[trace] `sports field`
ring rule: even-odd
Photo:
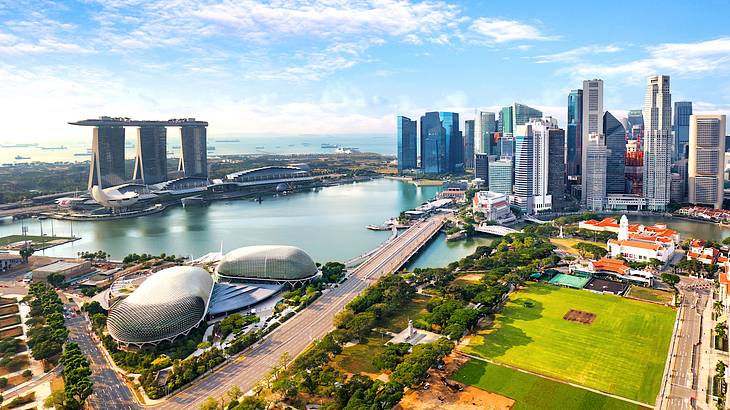
[[[669,307],[585,291],[534,283],[512,295],[501,314],[497,315],[494,329],[487,330],[474,337],[463,351],[499,362],[650,404],[654,403],[659,390],[675,317],[675,310]],[[596,315],[590,325],[563,319],[571,309]]]
[[[547,410],[581,410],[585,409],[600,410],[649,410],[644,407],[575,387],[511,369],[475,360],[471,360],[459,369],[451,378],[457,381],[477,387],[486,391],[504,396],[515,400],[514,410],[542,409]]]

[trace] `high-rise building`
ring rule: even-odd
[[[511,195],[513,190],[513,164],[511,159],[500,159],[498,160],[489,162],[488,165],[489,190],[494,192],[503,193],[501,194]]]
[[[514,170],[513,202],[523,212],[528,214],[533,213],[534,173],[535,173],[534,152],[534,139],[532,131],[532,125],[520,125],[515,131],[514,142],[515,149],[514,162]]]
[[[591,134],[604,134],[603,125],[603,81],[599,79],[583,80],[582,120],[581,125],[582,136],[581,157],[582,164],[581,166],[582,174],[585,175],[586,164],[587,160],[587,142]],[[587,193],[586,179],[582,177],[581,184],[581,203],[586,205],[586,191]]]
[[[623,125],[610,112],[606,111],[603,118],[603,127],[605,134],[605,141],[608,153],[606,176],[606,194],[623,194],[625,191],[625,165],[626,143],[626,131]]]
[[[501,134],[497,144],[498,146],[499,158],[506,158],[510,159],[514,157],[515,148],[514,145],[514,137],[510,134]]]
[[[464,153],[463,155],[464,167],[470,169],[474,168],[475,138],[475,120],[466,120],[464,127],[464,136],[463,140],[464,146]]]
[[[532,186],[533,208],[535,212],[552,209],[552,197],[549,192],[550,162],[550,145],[551,131],[558,131],[557,119],[549,117],[541,119],[531,119],[527,124],[531,126],[533,138],[533,178]],[[559,165],[561,176],[564,168],[564,163],[563,159],[564,148],[561,148]],[[564,143],[564,133],[562,140]]]
[[[625,192],[632,195],[641,196],[643,195],[643,159],[644,153],[640,148],[638,140],[629,140],[626,145],[625,164],[625,169],[624,173],[625,177]]]
[[[641,140],[643,136],[643,114],[641,110],[631,110],[628,112],[628,116],[627,120],[628,124],[627,132],[629,135],[629,139],[634,140]]]
[[[674,125],[673,129],[674,133],[674,147],[673,160],[676,161],[685,158],[688,142],[689,144],[689,129],[690,117],[693,113],[692,108],[692,102],[688,101],[679,101],[674,103]]]
[[[432,174],[455,172],[462,172],[464,168],[464,153],[463,138],[459,129],[459,114],[450,112],[427,112],[421,119],[421,154],[422,168],[425,173]]]
[[[446,144],[445,131],[442,125],[438,112],[428,112],[420,118],[421,168],[425,174],[440,174],[446,172]]]
[[[474,174],[475,178],[480,179],[484,182],[484,186],[488,186],[489,180],[489,166],[490,158],[489,154],[483,153],[476,153],[474,163]]]
[[[583,89],[571,90],[568,99],[567,128],[566,142],[567,148],[567,175],[570,180],[577,181],[581,173],[582,159],[582,127]]]
[[[202,125],[190,125],[182,124],[181,129],[181,149],[180,160],[178,170],[182,172],[185,177],[197,177],[208,178],[207,153],[207,127]]]
[[[565,130],[558,128],[548,130],[549,147],[548,170],[548,195],[550,195],[552,200],[552,208],[558,210],[563,209],[565,205],[566,185],[565,158]]]
[[[121,184],[127,181],[125,169],[124,155],[125,153],[125,130],[123,126],[107,125],[101,125],[95,127],[93,131],[92,152],[88,185],[88,190],[96,185],[103,188]]]
[[[606,196],[606,180],[607,160],[608,154],[604,134],[592,133],[589,136],[586,146],[586,159],[582,177],[585,183],[586,188],[583,192],[586,202],[586,208],[596,211],[601,211],[604,207]]]
[[[474,153],[482,153],[495,154],[493,146],[494,146],[493,134],[497,131],[497,124],[495,118],[495,113],[489,112],[477,111],[475,116],[474,133]]]
[[[167,136],[166,127],[162,126],[143,126],[138,128],[137,133],[137,138],[135,164],[132,179],[141,181],[145,184],[155,184],[168,180],[167,167],[166,136]]]
[[[691,115],[689,129],[688,191],[688,199],[691,204],[711,206],[717,209],[721,209],[723,204],[724,178],[724,163],[726,119],[726,115]]]
[[[671,132],[671,107],[670,80],[669,76],[663,75],[648,76],[644,108],[644,136],[643,145],[644,149],[643,190],[648,209],[663,211],[670,200],[672,143]]]
[[[513,105],[508,107],[503,107],[500,112],[500,122],[502,127],[498,131],[503,133],[503,135],[506,134],[513,135]]]
[[[532,119],[540,119],[543,115],[542,111],[533,108],[526,105],[515,102],[512,107],[512,130],[515,131],[517,126],[526,124]]]
[[[415,121],[403,116],[397,116],[397,144],[398,166],[398,172],[402,173],[406,170],[417,168],[417,125]]]

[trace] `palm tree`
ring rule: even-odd
[[[721,315],[724,308],[724,305],[722,301],[715,301],[713,305],[714,312],[716,316],[720,316]]]

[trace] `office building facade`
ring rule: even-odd
[[[533,119],[527,124],[531,126],[533,141],[533,181],[532,185],[533,207],[534,212],[544,211],[552,209],[552,196],[549,191],[550,167],[550,144],[551,132],[559,130],[557,120],[551,117],[547,117],[540,119]],[[564,168],[564,161],[563,159],[564,147],[560,154],[560,173]],[[562,140],[564,144],[564,136]]]
[[[507,107],[503,107],[500,112],[500,118],[501,128],[499,131],[503,133],[503,135],[507,134],[512,135],[513,133],[513,106],[509,106]]]
[[[552,208],[556,210],[561,210],[565,207],[566,183],[565,160],[565,133],[564,129],[554,128],[548,131],[548,187],[547,192],[550,196],[552,201]]]
[[[474,165],[475,141],[475,120],[466,120],[464,126],[463,141],[464,147],[463,154],[463,158],[464,168],[473,169]]]
[[[716,209],[722,209],[724,188],[724,168],[726,115],[691,115],[689,130],[688,189],[688,199],[691,204],[710,206]]]
[[[586,207],[591,210],[600,211],[604,209],[606,197],[606,180],[607,162],[608,154],[604,134],[592,133],[589,136],[586,146],[586,160],[583,175],[584,185],[586,188],[583,194],[586,200]]]
[[[582,163],[581,168],[584,176],[587,165],[587,142],[591,134],[604,134],[603,127],[603,81],[599,79],[583,80],[582,121],[581,125],[582,137],[582,150],[581,159]],[[581,204],[586,205],[586,193],[588,189],[586,185],[586,178],[582,178],[581,188]]]
[[[497,123],[495,117],[495,113],[489,112],[477,111],[475,116],[474,133],[474,153],[482,153],[495,154],[494,149],[494,138],[493,134],[497,131]]]
[[[489,180],[489,169],[490,155],[485,153],[476,153],[474,161],[474,175],[476,179],[481,179],[483,182],[483,186],[488,186]]]
[[[671,128],[672,124],[671,117],[672,108],[671,104],[670,81],[669,76],[663,75],[648,76],[643,115],[644,125],[644,139],[643,143],[644,153],[643,184],[643,192],[649,210],[663,211],[670,200],[671,194],[671,167],[672,147]]]
[[[627,117],[628,127],[627,132],[630,140],[641,140],[643,136],[643,129],[644,125],[643,118],[643,112],[640,110],[630,110]]]
[[[421,119],[421,158],[423,171],[428,174],[458,173],[464,171],[464,155],[463,138],[459,128],[459,114],[450,112],[427,112]]]
[[[605,141],[608,152],[606,176],[606,194],[623,194],[626,188],[625,177],[626,134],[626,130],[620,121],[608,111],[606,111],[603,118],[603,126],[605,134]]]
[[[687,157],[687,148],[689,141],[689,131],[690,117],[693,113],[692,106],[692,102],[688,101],[679,101],[674,103],[674,124],[673,128],[674,136],[674,147],[673,160],[676,161]]]
[[[534,141],[531,125],[523,125],[515,129],[514,145],[515,149],[514,162],[514,172],[513,203],[523,212],[529,214],[533,213],[533,200],[535,167],[534,158]]]
[[[583,89],[571,90],[568,99],[568,103],[566,143],[566,153],[567,175],[570,180],[577,181],[581,175],[582,157],[582,127]]]
[[[517,126],[524,125],[528,123],[532,119],[537,119],[542,118],[543,114],[542,111],[533,108],[526,105],[515,102],[512,107],[512,119],[513,123],[512,127],[513,131],[517,129]]]
[[[397,146],[398,168],[398,172],[402,173],[407,170],[417,169],[417,126],[415,121],[403,116],[397,116]]]
[[[511,195],[513,191],[513,163],[511,159],[501,159],[488,162],[488,167],[489,189],[491,191],[509,195]]]
[[[144,126],[138,128],[137,133],[136,154],[133,175],[132,179],[140,181],[144,184],[153,184],[168,181],[166,144],[167,140],[167,129],[163,126]]]

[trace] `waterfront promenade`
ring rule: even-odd
[[[252,389],[256,383],[263,379],[277,363],[282,354],[287,353],[293,359],[303,351],[315,340],[321,338],[333,328],[334,316],[340,311],[356,296],[372,283],[385,274],[393,273],[401,267],[439,232],[448,214],[437,214],[418,222],[398,236],[389,241],[369,258],[352,271],[345,282],[325,293],[308,307],[283,324],[250,349],[228,359],[226,363],[208,375],[197,380],[160,403],[142,407],[154,409],[197,409],[202,401],[211,396],[220,400],[231,385],[238,385],[244,392]],[[131,408],[127,402],[117,407],[105,402],[106,408]]]

